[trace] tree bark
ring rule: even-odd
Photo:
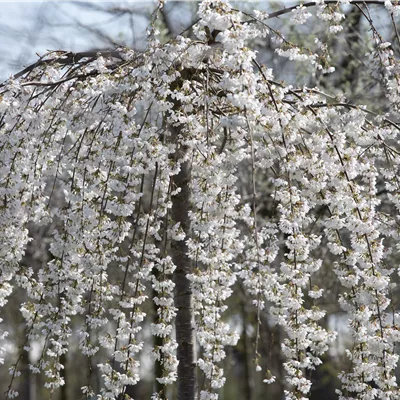
[[[67,390],[67,357],[65,353],[60,356],[60,364],[64,366],[64,367],[60,372],[61,377],[63,378],[65,383],[64,384],[60,389],[60,400],[66,400],[68,399]]]
[[[196,398],[195,377],[194,327],[193,322],[192,292],[190,282],[187,278],[187,274],[191,272],[191,261],[187,254],[187,247],[185,239],[184,241],[172,241],[171,246],[171,255],[176,268],[174,275],[175,290],[174,299],[177,310],[176,323],[177,357],[179,362],[178,369],[177,396],[178,400],[193,400]],[[181,165],[180,173],[173,177],[173,191],[180,187],[180,192],[172,198],[172,207],[171,214],[175,223],[179,222],[188,239],[190,232],[190,221],[189,217],[190,203],[190,190],[189,185],[191,174],[189,161],[185,161]],[[174,155],[175,162],[182,159],[188,150],[178,145]],[[179,128],[171,127],[173,133],[172,138],[176,144],[180,132]]]
[[[251,350],[249,344],[249,338],[247,334],[247,326],[248,322],[246,306],[244,298],[241,301],[241,309],[243,321],[243,338],[242,336],[243,344],[243,353],[242,355],[243,359],[244,375],[244,379],[245,399],[252,400],[253,396],[253,385],[250,367],[249,366],[249,357],[251,354]]]

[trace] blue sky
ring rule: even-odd
[[[139,1],[21,1],[0,1],[0,82],[37,60],[37,54],[42,55],[51,50],[58,50],[79,51],[108,48],[113,47],[111,43],[106,43],[98,39],[95,34],[90,34],[87,29],[81,28],[84,26],[95,31],[100,29],[115,40],[131,47],[140,47],[144,37],[147,24],[146,18],[137,15],[130,17],[126,15],[117,19],[97,9],[115,7],[135,9],[138,13],[148,12],[154,9],[155,0]],[[189,25],[197,7],[196,1],[167,1],[166,7],[172,10],[172,23],[177,32],[184,29]],[[256,1],[249,1],[249,7],[269,9],[270,1]],[[283,1],[291,6],[294,1]],[[83,3],[89,4],[84,8]]]
[[[87,26],[94,30],[101,28],[111,36],[119,40],[132,44],[141,42],[147,25],[145,18],[135,17],[132,24],[127,18],[112,18],[107,14],[84,7],[80,3],[63,1],[53,2],[15,2],[0,2],[0,80],[4,80],[11,74],[17,72],[37,59],[37,54],[41,55],[50,50],[58,49],[76,51],[104,48],[105,44],[89,33],[85,29],[79,28],[79,24]],[[130,2],[129,6],[139,10],[151,9],[153,2]],[[112,6],[126,6],[126,2],[93,2],[92,4],[103,7]]]

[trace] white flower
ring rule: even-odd
[[[302,5],[301,5],[292,10],[292,14],[291,21],[295,23],[296,24],[304,24],[307,20],[308,18],[312,16],[311,12],[310,14],[307,8]]]

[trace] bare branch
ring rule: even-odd
[[[75,53],[71,52],[61,51],[52,52],[48,53],[43,56],[35,63],[28,66],[24,69],[12,76],[15,79],[17,79],[24,75],[29,73],[33,71],[34,69],[43,65],[48,65],[54,63],[62,65],[71,65],[75,64],[79,62],[85,58],[92,59],[96,59],[97,57],[114,58],[121,60],[123,60],[121,53],[117,50],[110,50],[98,51],[88,51]],[[48,58],[44,58],[47,56],[54,53],[58,54],[58,57]],[[5,85],[3,83],[0,87]]]
[[[280,16],[291,12],[291,11],[296,9],[299,5],[297,3],[297,5],[279,10],[268,15],[268,19],[275,18]],[[383,0],[352,0],[348,3],[351,4],[369,4],[384,5],[385,1]],[[314,2],[303,3],[303,7],[312,7],[318,5],[316,4],[318,3]],[[341,4],[336,0],[325,0],[324,4]]]

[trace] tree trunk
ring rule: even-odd
[[[253,396],[252,380],[251,371],[249,365],[249,357],[252,353],[251,354],[251,349],[249,343],[249,338],[247,334],[247,328],[248,320],[247,316],[248,314],[246,308],[245,300],[241,298],[241,309],[243,321],[243,334],[242,338],[243,342],[243,352],[242,357],[243,357],[242,361],[244,369],[244,382],[245,398],[248,400],[252,400]]]
[[[64,385],[60,387],[60,400],[66,400],[68,399],[67,390],[67,357],[65,353],[60,356],[60,364],[64,366],[64,367],[60,372],[61,377],[64,379]]]
[[[177,357],[179,362],[178,369],[178,380],[177,385],[178,393],[177,400],[193,400],[196,398],[195,381],[195,363],[192,295],[190,282],[185,275],[191,272],[191,261],[187,254],[187,246],[185,241],[172,241],[171,246],[171,253],[173,261],[177,268],[174,273],[175,293],[175,307],[177,308],[176,323]],[[189,162],[187,161],[181,164],[181,168],[180,173],[173,177],[173,190],[180,188],[180,192],[172,198],[172,217],[175,223],[179,222],[182,229],[188,238],[190,231],[190,221],[189,217],[190,203],[190,191],[189,184],[191,175]],[[176,161],[182,158],[188,150],[182,147],[178,147],[173,157]],[[173,135],[172,138],[177,144],[177,139],[180,132],[179,128],[171,127]]]

